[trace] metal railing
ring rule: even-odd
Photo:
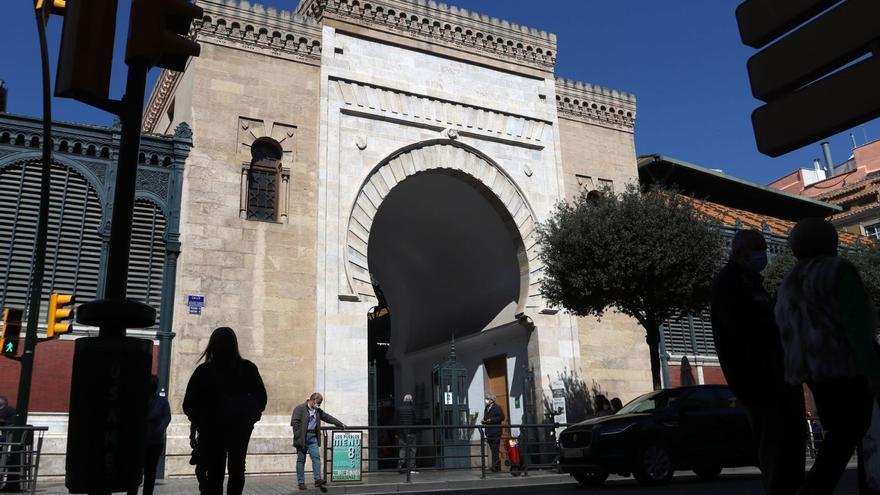
[[[329,427],[321,429],[323,479],[333,481],[327,476],[333,463],[332,431],[360,431],[378,438],[373,442],[363,441],[360,448],[362,472],[373,473],[388,473],[397,471],[410,483],[412,471],[479,470],[481,479],[485,479],[487,471],[491,468],[490,448],[486,440],[486,431],[501,430],[501,436],[498,440],[502,471],[506,468],[513,475],[529,476],[529,470],[557,469],[559,455],[556,432],[570,425],[557,423],[541,424],[519,424],[496,426],[477,425],[467,426],[425,425],[399,426],[351,426],[344,429]],[[510,443],[509,447],[519,449],[520,464],[511,464],[506,443]]]
[[[14,491],[35,493],[39,470],[39,463],[44,434],[48,431],[48,427],[25,426],[21,427],[0,426],[0,486],[6,491]]]

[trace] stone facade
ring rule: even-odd
[[[636,161],[633,130],[636,111],[635,95],[559,78],[556,82],[556,99],[563,171],[564,196],[568,201],[581,193],[608,188],[619,193],[629,184],[638,182],[637,170],[633,165]],[[635,319],[610,311],[600,320],[593,318],[577,318],[581,360],[580,375],[590,386],[594,385],[611,397],[620,397],[624,402],[652,388],[649,353],[644,330]]]
[[[186,164],[181,217],[181,243],[170,398],[173,410],[179,414],[185,386],[213,328],[226,324],[237,330],[243,355],[259,365],[270,397],[268,411],[254,433],[248,467],[251,472],[284,472],[292,470],[287,421],[290,410],[315,389],[326,393],[326,409],[350,425],[368,424],[367,312],[378,304],[367,261],[372,221],[387,195],[407,177],[429,170],[465,177],[499,208],[518,246],[520,297],[487,334],[487,345],[504,347],[511,378],[527,367],[534,369],[540,393],[549,393],[549,382],[571,371],[625,401],[650,388],[650,368],[642,331],[632,321],[613,314],[602,320],[577,319],[547,305],[538,292],[541,269],[534,226],[548,216],[557,201],[572,198],[580,188],[621,187],[637,178],[633,136],[635,96],[554,77],[556,37],[547,33],[440,4],[413,0],[303,0],[294,14],[243,3],[202,1],[206,16],[193,30],[203,49],[182,74],[163,72],[147,106],[145,130],[163,131],[185,121],[193,128],[194,148]],[[258,222],[245,219],[250,145],[269,137],[283,149],[277,222]],[[169,435],[169,473],[188,474],[185,419],[177,415]],[[480,412],[482,360],[480,345],[463,343],[464,360],[476,369],[470,392],[473,412]],[[195,294],[206,296],[202,315],[187,315],[186,297]],[[444,351],[432,347],[414,355],[413,361],[441,360]],[[510,414],[514,420],[523,414],[518,399]]]

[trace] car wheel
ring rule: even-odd
[[[672,478],[674,471],[671,457],[668,450],[664,447],[659,445],[650,445],[643,448],[637,456],[636,462],[633,471],[634,476],[639,483],[645,485],[657,485],[666,483]]]
[[[722,470],[722,466],[718,465],[711,465],[705,466],[697,467],[693,469],[695,473],[699,478],[709,480],[717,478],[720,474]]]
[[[580,471],[582,472],[572,473],[572,475],[581,486],[600,486],[606,481],[609,475],[608,471]]]

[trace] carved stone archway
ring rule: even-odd
[[[368,250],[370,231],[376,214],[384,199],[395,186],[409,177],[424,171],[442,169],[466,174],[483,193],[492,196],[493,203],[506,210],[506,215],[512,223],[509,227],[519,233],[517,257],[520,265],[520,295],[517,312],[522,312],[526,306],[537,306],[540,299],[538,274],[541,268],[538,256],[535,214],[527,199],[513,180],[499,165],[476,149],[451,139],[438,139],[418,143],[398,150],[383,160],[367,175],[356,197],[348,220],[344,258],[346,273],[353,298],[375,297],[368,266]]]

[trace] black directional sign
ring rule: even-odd
[[[737,8],[737,18],[743,43],[759,49],[782,35],[779,40],[754,55],[747,63],[753,96],[767,103],[753,112],[752,119],[758,148],[762,153],[775,157],[880,116],[880,40],[880,0],[747,0]]]

